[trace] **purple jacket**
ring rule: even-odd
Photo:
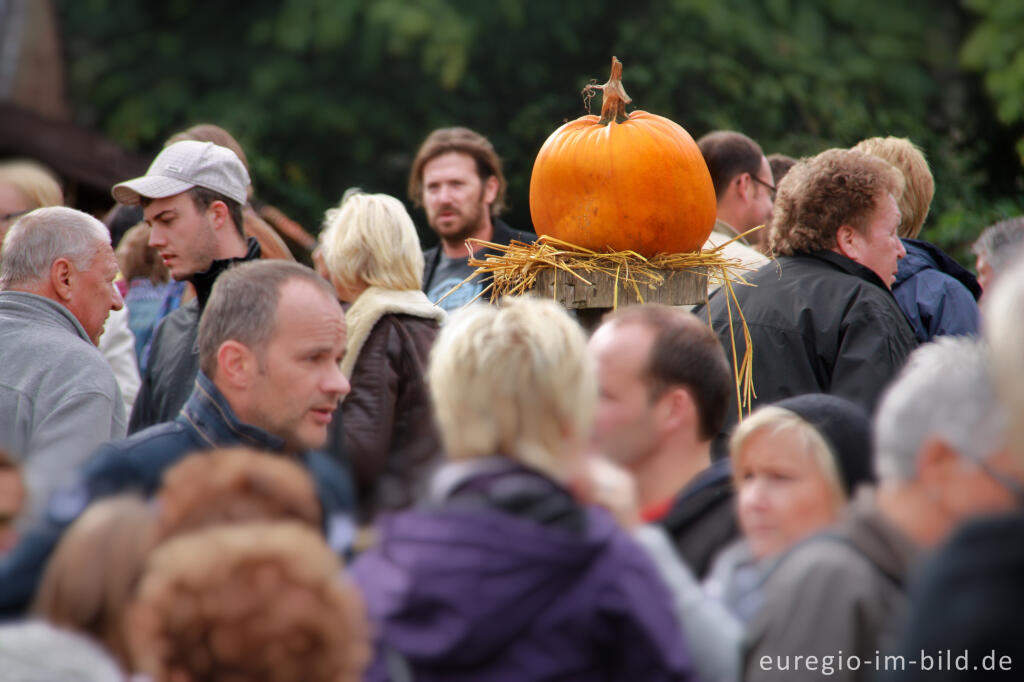
[[[393,682],[474,680],[528,682],[555,680],[653,682],[695,679],[680,629],[671,608],[672,599],[646,554],[602,509],[579,507],[558,484],[532,471],[513,465],[479,485],[479,477],[436,504],[382,519],[379,546],[358,558],[352,572],[364,595],[377,632],[377,656],[365,680]]]

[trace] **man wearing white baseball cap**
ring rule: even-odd
[[[245,167],[233,151],[209,142],[186,140],[169,145],[157,156],[144,176],[114,185],[112,192],[114,198],[124,204],[140,204],[151,230],[149,245],[155,248],[174,279],[192,282],[197,298],[164,318],[153,335],[147,369],[129,421],[129,434],[151,425],[174,419],[191,393],[198,370],[197,333],[200,315],[217,277],[233,264],[258,258],[260,254],[257,240],[244,238],[242,213],[250,180]]]

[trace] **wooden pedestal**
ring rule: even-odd
[[[588,285],[565,271],[556,269],[539,272],[533,291],[534,295],[554,299],[568,309],[576,311],[577,317],[583,327],[589,331],[596,327],[603,315],[612,308],[616,301],[616,284],[614,276],[598,272],[580,274],[592,284]],[[707,294],[707,277],[701,274],[699,269],[689,270],[657,270],[666,279],[663,283],[653,286],[637,284],[642,300],[638,298],[636,289],[630,284],[624,283],[621,274],[617,285],[618,291],[617,300],[618,307],[644,302],[671,305],[693,305],[705,302]]]

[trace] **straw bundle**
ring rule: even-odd
[[[477,268],[469,277],[445,294],[442,300],[463,285],[482,275],[492,274],[492,282],[472,300],[487,294],[492,302],[506,296],[522,295],[534,289],[539,274],[546,270],[562,270],[586,285],[592,285],[593,273],[602,273],[614,278],[616,296],[612,308],[618,307],[618,284],[632,289],[640,302],[644,301],[643,291],[660,286],[666,280],[661,271],[688,271],[708,278],[709,283],[718,284],[725,290],[727,312],[731,329],[734,323],[733,307],[742,327],[746,347],[742,360],[738,362],[736,344],[733,338],[731,351],[739,416],[749,412],[755,393],[752,372],[752,340],[733,288],[734,284],[751,286],[741,273],[752,268],[743,265],[739,260],[726,258],[722,253],[726,245],[761,228],[757,227],[711,250],[690,253],[660,254],[648,259],[633,251],[598,252],[545,235],[540,236],[533,245],[513,240],[508,246],[471,238],[466,241],[471,254],[485,248],[492,252],[482,259],[471,255],[468,264]]]

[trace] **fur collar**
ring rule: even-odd
[[[346,312],[348,331],[346,354],[340,364],[340,369],[347,378],[351,378],[353,369],[365,342],[376,323],[384,314],[404,314],[435,320],[440,324],[445,319],[445,311],[430,302],[422,290],[394,290],[375,287],[369,287],[359,295]]]

